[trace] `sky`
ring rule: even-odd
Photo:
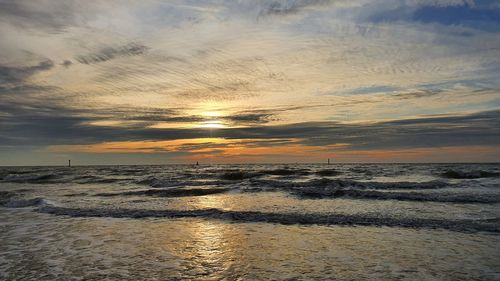
[[[0,0],[0,165],[65,165],[70,158],[75,165],[108,164],[230,163],[270,163],[331,162],[496,162],[500,161],[500,2],[493,0],[266,0],[144,0],[138,1]]]

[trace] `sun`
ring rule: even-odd
[[[226,126],[224,123],[218,120],[211,120],[209,121],[205,121],[200,123],[197,127],[204,128],[218,129],[219,128],[225,128]]]
[[[196,123],[196,127],[202,128],[217,129],[224,128],[228,127],[226,125],[220,118],[224,116],[224,114],[220,111],[213,110],[209,110],[207,111],[201,112],[201,116],[206,120],[202,121],[197,124]]]

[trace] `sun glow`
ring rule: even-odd
[[[209,110],[201,112],[201,116],[203,116],[206,120],[207,121],[203,121],[196,124],[195,127],[201,128],[218,129],[222,128],[226,128],[228,126],[223,121],[219,120],[217,120],[225,115],[220,111],[216,110]]]
[[[195,127],[204,128],[226,128],[226,125],[222,122],[218,120],[209,120],[211,121],[206,121],[202,122],[198,125]]]
[[[221,112],[217,111],[205,111],[207,112],[202,112],[202,115],[206,117],[221,117],[223,114]]]

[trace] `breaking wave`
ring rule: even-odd
[[[277,169],[265,170],[261,170],[260,173],[266,175],[279,175],[283,176],[290,175],[308,175],[310,174],[310,170],[308,169],[288,169],[285,168],[281,169]]]
[[[42,198],[36,197],[38,198],[34,198],[26,199],[21,197],[20,198],[18,193],[7,191],[0,191],[0,206],[4,207],[15,208],[20,208],[34,206],[38,206],[43,204],[47,202]]]
[[[186,184],[187,182],[180,181],[171,179],[167,179],[157,178],[152,176],[146,178],[135,181],[136,184],[145,185],[156,188],[169,187],[173,187],[182,186]]]
[[[327,198],[341,198],[345,197],[349,198],[362,199],[388,200],[411,201],[443,202],[452,203],[500,203],[500,196],[482,195],[471,196],[470,194],[460,194],[438,193],[430,194],[414,192],[383,192],[372,190],[335,189],[308,189],[296,189],[291,193],[302,198],[312,198],[316,199]]]
[[[290,188],[294,189],[300,187],[334,188],[372,189],[436,189],[453,186],[449,184],[441,181],[415,182],[366,182],[350,180],[332,179],[323,178],[321,179],[315,179],[304,182],[296,182],[273,180],[254,180],[250,183],[252,187],[257,187],[261,186],[265,187],[282,188]]]
[[[131,181],[134,179],[130,178],[118,178],[106,177],[87,175],[82,175],[84,176],[79,176],[72,179],[71,178],[71,182],[74,182],[80,184],[84,184],[103,183],[111,183],[122,182]]]
[[[313,225],[370,226],[384,226],[393,227],[416,228],[444,229],[456,231],[475,232],[480,231],[500,233],[500,222],[498,219],[480,220],[455,220],[433,219],[409,218],[393,218],[361,215],[319,214],[273,213],[232,211],[217,209],[187,210],[152,210],[130,209],[86,209],[57,207],[49,205],[45,205],[38,208],[37,211],[55,215],[61,215],[75,217],[96,217],[129,218],[137,219],[144,218],[193,218],[216,219],[235,222],[262,223],[272,223],[288,225],[294,224],[305,225]]]
[[[341,174],[342,173],[338,171],[333,169],[324,169],[326,170],[321,170],[316,172],[317,175],[322,176],[336,176]]]
[[[189,189],[163,189],[159,190],[157,189],[153,189],[134,191],[121,192],[109,193],[99,193],[95,196],[111,197],[118,196],[137,196],[144,195],[148,196],[165,197],[176,197],[197,196],[201,196],[222,193],[229,191],[229,189],[217,188],[193,188]]]
[[[22,208],[26,207],[39,206],[47,203],[46,202],[43,198],[39,198],[25,199],[11,199],[1,204],[0,205],[4,207],[17,208]]]
[[[220,177],[220,179],[224,180],[235,181],[249,179],[251,178],[263,176],[263,174],[258,172],[253,172],[235,171],[230,171],[232,172],[227,172],[223,173]]]
[[[182,179],[172,179],[159,177],[155,177],[151,176],[146,178],[134,181],[135,184],[144,185],[154,188],[179,188],[189,186],[201,186],[220,185],[224,185],[229,183],[217,180],[204,180]]]
[[[476,179],[481,178],[496,177],[500,177],[500,172],[494,172],[478,170],[476,171],[467,171],[453,170],[449,170],[445,172],[440,175],[445,178],[456,179]]]
[[[19,173],[12,173],[5,176],[0,180],[4,182],[21,183],[45,183],[49,182],[57,177],[55,174],[39,174]]]
[[[223,180],[235,181],[249,179],[268,175],[277,176],[303,176],[311,174],[310,170],[306,169],[272,169],[268,170],[250,171],[234,170],[230,170],[226,171],[218,177]],[[324,171],[319,171],[327,174],[333,172],[326,170]]]
[[[382,200],[417,201],[460,203],[500,203],[500,196],[494,195],[482,195],[478,194],[473,196],[469,194],[443,193],[400,192],[394,191],[379,191],[371,189],[359,189],[341,188],[344,187],[349,187],[349,185],[338,186],[338,185],[322,187],[306,186],[290,186],[285,184],[279,188],[267,189],[247,189],[242,191],[250,192],[269,191],[284,191],[303,199],[321,199],[328,198],[332,199],[339,198]],[[98,193],[94,196],[110,197],[123,196],[144,196],[167,197],[178,197],[201,196],[219,194],[237,190],[239,189],[214,187],[210,188],[183,188],[153,189],[132,191],[105,193]],[[389,189],[385,187],[381,189]]]

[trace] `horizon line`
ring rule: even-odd
[[[85,164],[66,166],[68,165],[0,165],[1,168],[8,167],[65,167],[69,168],[76,167],[104,166],[179,166],[183,165],[186,166],[191,165],[196,166],[204,166],[227,165],[303,165],[320,164],[328,166],[331,165],[366,164],[366,165],[375,164],[416,164],[420,165],[425,164],[500,164],[500,162],[490,162],[486,161],[484,162],[330,162],[330,164],[326,162],[294,162],[272,163],[268,163],[264,162],[260,163],[199,163],[199,165],[196,165],[196,163],[176,163],[154,164]]]

